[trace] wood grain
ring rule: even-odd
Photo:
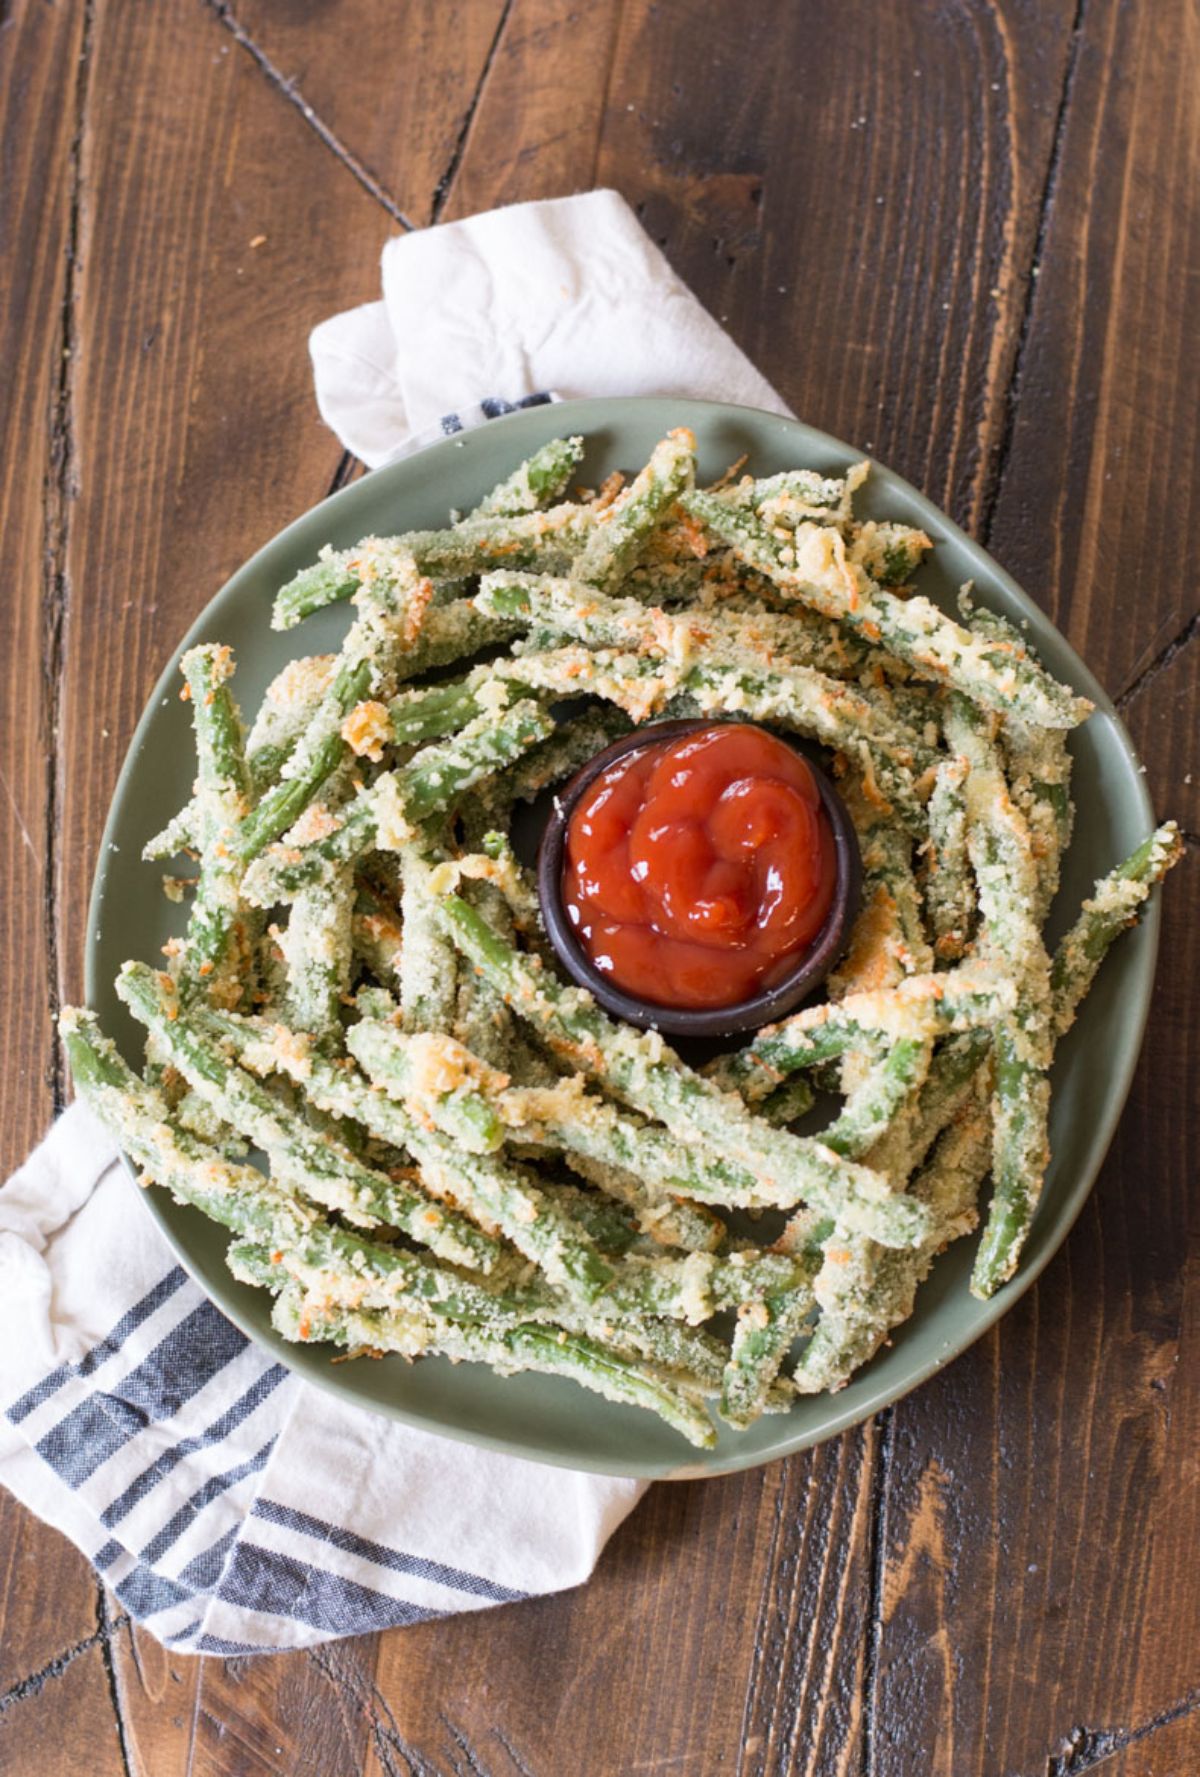
[[[6,962],[5,990],[0,1000],[0,1050],[6,1058],[5,1118],[0,1137],[0,1177],[21,1161],[53,1117],[57,1084],[51,1030],[50,934],[47,928],[52,891],[47,852],[56,788],[52,765],[63,606],[62,535],[72,494],[74,467],[66,395],[70,383],[77,176],[71,150],[80,99],[74,75],[83,39],[82,18],[31,3],[15,6],[0,33],[0,82],[11,97],[0,118],[0,162],[13,189],[38,188],[38,204],[0,206],[0,398],[10,445],[0,477],[0,533],[4,538],[8,581],[0,609],[0,937]]]
[[[0,616],[0,940],[5,961],[0,1008],[0,1043],[5,1091],[0,1143],[0,1178],[20,1162],[51,1121],[61,1084],[51,1020],[56,998],[52,919],[55,865],[51,849],[57,818],[56,742],[59,670],[66,599],[64,537],[74,495],[76,467],[70,410],[76,331],[73,300],[76,268],[78,172],[73,146],[86,83],[83,12],[20,1],[5,10],[0,39],[0,161],[10,193],[33,192],[36,202],[0,201],[0,398],[9,446],[0,469],[0,534],[4,538],[6,573]],[[97,1634],[97,1587],[88,1565],[67,1542],[4,1495],[0,1497],[0,1700],[33,1675],[46,1673],[65,1652]],[[6,1761],[7,1711],[0,1714],[0,1768]],[[45,1677],[26,1697],[58,1680]]]
[[[1072,5],[917,5],[880,10],[868,0],[731,9],[689,0],[670,7],[631,3],[624,10],[596,179],[622,189],[683,276],[804,419],[876,453],[970,527],[977,522],[1003,435],[1006,398],[1053,141],[1056,106],[1069,49]]]
[[[316,1657],[299,1653],[264,1659],[193,1659],[174,1657],[143,1633],[126,1631],[114,1645],[130,1777],[344,1777],[357,1777],[363,1766],[368,1727],[355,1711],[346,1708],[341,1689],[327,1674],[325,1652]],[[362,1638],[339,1647],[338,1658],[348,1671],[371,1670],[374,1642]]]
[[[1192,634],[1184,645],[1168,651],[1168,659],[1144,672],[1118,707],[1140,756],[1146,763],[1155,806],[1179,821],[1182,828],[1193,836],[1200,835],[1200,672],[1197,668],[1197,636]]]
[[[590,0],[585,4],[564,4],[562,0],[513,0],[464,140],[462,158],[447,191],[443,216],[446,221],[506,203],[562,196],[593,187],[621,11],[618,0]]]
[[[60,1672],[50,1675],[34,1674],[25,1692],[0,1713],[0,1768],[16,1777],[34,1773],[87,1773],[87,1777],[128,1777],[118,1727],[110,1707],[103,1647],[96,1642],[66,1660]]]
[[[1200,658],[1188,545],[1195,492],[1197,339],[1188,319],[1197,222],[1196,14],[1180,0],[1142,9],[1114,0],[924,0],[885,10],[862,0],[730,9],[714,2],[469,0],[388,8],[375,0],[47,8],[17,0],[0,12],[3,179],[37,200],[5,206],[0,371],[14,437],[0,498],[13,584],[0,611],[4,774],[38,859],[12,819],[0,827],[9,987],[0,1016],[13,1156],[51,1106],[48,982],[77,992],[84,897],[117,766],[160,661],[217,584],[257,545],[353,469],[315,418],[303,343],[312,321],[376,293],[378,247],[400,225],[601,183],[621,189],[682,274],[807,419],[875,450],[988,540],[1125,701],[1156,799],[1200,835],[1193,770]],[[600,1777],[947,1773],[949,1777],[1182,1777],[1198,1765],[1200,1261],[1193,1213],[1197,844],[1169,887],[1164,968],[1130,1109],[1081,1223],[1040,1284],[987,1340],[875,1425],[757,1474],[654,1491],[610,1543],[589,1586],[558,1597],[265,1661],[182,1661],[102,1615],[84,1563],[8,1500],[0,1508],[0,1768],[23,1777],[62,1767],[140,1777]]]
[[[934,1768],[953,1772],[1030,1771],[1080,1725],[1084,1747],[1094,1724],[1128,1738],[1196,1686],[1200,1595],[1185,1552],[1200,1528],[1195,1464],[1197,1231],[1190,1205],[1194,1184],[1195,981],[1200,860],[1193,849],[1165,895],[1164,951],[1146,1048],[1128,1109],[1095,1192],[1068,1243],[1032,1294],[948,1374],[896,1409],[896,1454],[887,1489],[883,1608],[872,1717],[879,1770],[900,1773],[928,1768],[910,1736],[912,1716],[939,1722]],[[1134,682],[1125,705],[1157,805],[1192,822],[1198,656],[1186,629],[1197,607],[1185,550],[1195,477],[1178,477],[1181,532],[1163,521],[1161,450],[1193,462],[1200,349],[1179,296],[1179,266],[1193,257],[1198,215],[1188,182],[1167,172],[1190,164],[1200,126],[1200,101],[1176,59],[1197,26],[1189,8],[1173,9],[1177,34],[1124,7],[1087,5],[1074,46],[1036,286],[1017,376],[1015,418],[988,541],[1042,602],[1113,689]]]
[[[506,7],[503,0],[445,0],[439,5],[395,5],[386,0],[313,0],[281,7],[266,0],[207,0],[250,48],[268,80],[291,91],[298,105],[309,108],[328,138],[376,187],[397,216],[417,227],[435,219],[461,151],[461,143]]]
[[[1104,1777],[1186,1777],[1200,1768],[1200,1699],[1194,1698],[1179,1707],[1185,1712],[1146,1733],[1139,1733],[1132,1743],[1122,1744],[1118,1736],[1116,1748],[1110,1758],[1105,1749],[1109,1743],[1104,1735],[1097,1738],[1101,1759],[1094,1762],[1091,1769],[1101,1762]],[[1064,1777],[1073,1769],[1067,1765]],[[1074,1769],[1088,1769],[1077,1764]],[[1060,1777],[1056,1771],[1050,1777]]]
[[[1148,9],[1092,0],[1083,8],[1034,298],[1015,396],[1011,448],[989,541],[1018,579],[1045,606],[1114,696],[1200,612],[1191,544],[1200,494],[1194,469],[1200,447],[1200,342],[1194,322],[1193,289],[1200,260],[1200,211],[1194,198],[1200,163],[1200,95],[1191,74],[1200,45],[1200,15],[1183,0]]]

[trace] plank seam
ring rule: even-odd
[[[869,1578],[867,1608],[868,1633],[864,1659],[862,1701],[862,1777],[872,1777],[875,1771],[876,1695],[883,1627],[882,1610],[886,1556],[884,1525],[891,1468],[895,1409],[889,1406],[878,1415],[879,1441],[878,1468],[873,1488],[869,1532],[868,1561]]]
[[[764,1578],[757,1611],[752,1646],[752,1656],[747,1679],[739,1744],[738,1760],[734,1777],[746,1777],[746,1758],[750,1724],[757,1700],[765,1657],[765,1621],[772,1592],[782,1527],[783,1505],[786,1487],[786,1464],[781,1466],[772,1505],[772,1524],[764,1568]],[[767,1482],[760,1470],[759,1485],[759,1510],[761,1506],[762,1489]]]
[[[1146,1739],[1161,1729],[1172,1725],[1200,1708],[1200,1688],[1196,1688],[1146,1722],[1131,1730],[1091,1730],[1078,1727],[1072,1731],[1070,1745],[1066,1753],[1048,1756],[1045,1767],[1045,1777],[1080,1777],[1084,1773],[1094,1770],[1111,1758]]]
[[[112,1643],[114,1630],[110,1616],[107,1592],[103,1581],[97,1579],[96,1615],[99,1643],[108,1692],[114,1715],[122,1767],[125,1777],[135,1777],[131,1746],[121,1699]]]
[[[1115,700],[1118,711],[1124,712],[1174,661],[1200,633],[1200,611],[1197,611],[1183,628],[1144,669],[1139,672]]]
[[[401,228],[410,233],[416,227],[382,183],[349,148],[306,100],[294,81],[284,74],[244,27],[226,0],[202,0],[202,2],[257,66],[272,87],[298,111],[310,129],[340,163]]]
[[[95,0],[85,0],[73,101],[73,129],[68,155],[68,203],[63,290],[57,339],[57,368],[51,400],[43,525],[43,574],[40,639],[43,719],[45,726],[45,799],[42,890],[46,948],[47,1002],[51,1025],[46,1077],[55,1117],[65,1105],[65,1069],[56,1026],[61,1005],[58,924],[58,885],[60,810],[58,741],[65,673],[65,637],[71,598],[68,558],[71,507],[76,491],[77,452],[74,419],[75,367],[79,349],[77,317],[83,190],[84,135],[91,71]]]
[[[102,1634],[99,1630],[62,1650],[43,1666],[9,1688],[0,1698],[0,1715],[24,1700],[37,1695],[48,1682],[62,1675],[77,1658],[95,1648],[102,1639]],[[127,1615],[114,1620],[112,1629],[120,1628],[130,1620]]]
[[[1070,36],[1062,89],[1055,119],[1050,156],[1038,206],[1038,218],[1031,264],[1028,272],[1012,369],[1005,397],[1004,421],[981,505],[980,537],[988,547],[1012,449],[1027,349],[1032,328],[1034,300],[1064,151],[1067,119],[1076,76],[1088,0],[1077,0]]]
[[[467,139],[513,8],[513,0],[504,0],[504,4],[478,80],[473,91],[446,167],[435,186],[431,204],[431,224],[435,224],[440,220],[465,153]]]
[[[624,10],[622,0],[618,0],[608,44],[608,56],[604,74],[601,105],[599,114],[591,172],[590,184],[594,189],[597,185],[604,144],[606,122],[608,116],[612,83],[621,38]],[[642,208],[638,208],[638,217],[642,220]]]

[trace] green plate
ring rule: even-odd
[[[1121,938],[1055,1060],[1051,1122],[1052,1160],[1041,1206],[1017,1277],[985,1305],[967,1292],[974,1242],[959,1242],[939,1260],[911,1318],[859,1377],[835,1396],[800,1399],[788,1414],[763,1418],[745,1434],[722,1429],[715,1449],[697,1454],[647,1413],[610,1404],[564,1380],[528,1375],[501,1380],[485,1369],[432,1358],[410,1366],[398,1358],[331,1367],[329,1349],[289,1346],[271,1330],[266,1297],[232,1280],[223,1263],[226,1233],[158,1190],[138,1194],[191,1274],[240,1329],[308,1380],[356,1404],[434,1432],[544,1462],[619,1475],[685,1478],[753,1467],[824,1440],[875,1413],[945,1366],[1001,1316],[1036,1279],[1073,1225],[1101,1165],[1130,1086],[1148,1009],[1158,939],[1159,909],[1153,903],[1139,929]],[[195,642],[226,641],[237,651],[237,696],[252,711],[271,678],[294,655],[336,648],[350,617],[345,608],[323,612],[287,635],[269,630],[274,591],[328,543],[345,548],[368,534],[444,525],[450,508],[467,509],[530,451],[553,436],[582,432],[589,441],[583,477],[596,485],[613,467],[637,468],[667,429],[686,423],[696,431],[702,478],[712,479],[744,452],[758,476],[801,465],[838,473],[863,454],[801,423],[751,410],[686,400],[626,399],[571,402],[514,413],[366,476],[300,518],[255,555],[211,601],[167,665],[135,732],[108,818],[93,890],[86,946],[87,999],[132,1062],[140,1061],[141,1040],[110,985],[127,956],[153,960],[181,919],[161,892],[161,868],[139,862],[141,847],[189,797],[195,770],[190,720],[178,696],[178,656]],[[937,543],[921,588],[949,610],[958,586],[972,578],[980,601],[1023,623],[1049,670],[1095,701],[1096,713],[1072,737],[1078,819],[1051,928],[1055,937],[1094,881],[1153,830],[1153,814],[1140,768],[1112,704],[1065,640],[992,559],[913,488],[886,469],[876,468],[860,498],[864,514],[920,525]]]

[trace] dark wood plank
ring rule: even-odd
[[[9,11],[0,35],[0,160],[10,192],[0,212],[0,401],[10,447],[0,470],[0,526],[8,569],[0,614],[0,881],[0,941],[6,961],[4,994],[0,1000],[0,1051],[6,1058],[5,1118],[0,1137],[0,1178],[18,1164],[53,1116],[55,1098],[48,924],[54,886],[46,842],[56,788],[53,777],[54,681],[61,642],[61,531],[70,497],[71,445],[62,398],[71,374],[68,308],[76,177],[71,148],[78,102],[74,75],[82,47],[82,15],[21,2]]]
[[[806,1456],[743,1477],[655,1488],[613,1538],[589,1586],[558,1597],[384,1637],[375,1681],[388,1732],[375,1739],[366,1777],[388,1777],[387,1749],[417,1748],[437,1771],[534,1772],[539,1777],[623,1777],[635,1771],[858,1771],[860,1757],[859,1666],[865,1639],[871,1509],[877,1448],[870,1428]]]
[[[1099,1740],[1101,1758],[1097,1761],[1103,1777],[1184,1777],[1200,1769],[1200,1708],[1194,1698],[1185,1713],[1147,1732],[1139,1732],[1131,1744],[1119,1745],[1109,1758],[1105,1753],[1106,1739],[1102,1735]],[[1073,1767],[1067,1765],[1061,1777],[1068,1777]],[[1060,1777],[1055,1770],[1050,1777]]]
[[[384,0],[324,0],[280,7],[265,0],[238,0],[230,7],[217,2],[217,11],[244,34],[270,79],[290,87],[299,103],[309,107],[348,159],[376,184],[396,210],[415,227],[434,220],[458,157],[476,93],[506,9],[503,0],[445,0],[435,5],[396,5]]]
[[[588,0],[588,4],[564,4],[562,0],[513,0],[465,140],[462,160],[449,189],[443,215],[446,221],[506,203],[560,196],[592,187],[621,10],[620,0]]]
[[[1200,1613],[1193,1549],[1200,1525],[1193,1456],[1200,1423],[1200,1367],[1196,1362],[1200,1267],[1195,1218],[1188,1213],[1195,1177],[1193,982],[1200,959],[1196,928],[1200,860],[1192,855],[1177,871],[1165,899],[1164,956],[1151,1014],[1150,1037],[1116,1141],[1081,1220],[1041,1281],[987,1338],[896,1410],[886,1504],[882,1608],[871,1711],[874,1771],[988,1777],[996,1770],[1039,1771],[1061,1738],[1081,1723],[1134,1727],[1168,1707],[1195,1683],[1195,1629]]]
[[[6,1492],[0,1491],[0,1699],[17,1689],[33,1675],[52,1665],[65,1651],[97,1635],[97,1584],[89,1564],[62,1535],[43,1524]]]
[[[113,1645],[121,1692],[130,1777],[347,1777],[360,1777],[369,1727],[361,1712],[345,1704],[345,1690],[351,1676],[369,1690],[375,1642],[366,1637],[313,1656],[300,1652],[256,1659],[181,1658],[163,1649],[147,1633],[125,1631]],[[330,1666],[348,1675],[339,1682]]]
[[[1176,651],[1170,651],[1165,664],[1147,669],[1131,693],[1120,705],[1122,715],[1141,758],[1148,763],[1151,787],[1158,810],[1176,819],[1189,834],[1200,835],[1200,763],[1196,741],[1200,728],[1200,651],[1194,637]]]
[[[1200,606],[1190,544],[1200,498],[1193,469],[1200,446],[1200,354],[1191,288],[1200,251],[1200,211],[1190,173],[1200,151],[1200,99],[1191,72],[1200,41],[1200,20],[1186,0],[1172,0],[1151,10],[1092,0],[1083,10],[1040,269],[1021,366],[1009,458],[991,532],[993,548],[1069,636],[1114,696],[1195,617]]]
[[[985,1342],[896,1411],[895,1456],[888,1482],[883,1610],[872,1713],[876,1768],[884,1773],[928,1770],[913,1722],[937,1723],[935,1768],[960,1773],[1040,1769],[1079,1724],[1132,1731],[1170,1706],[1194,1684],[1195,1629],[1200,1615],[1193,1547],[1200,1511],[1193,1475],[1196,1410],[1197,1233],[1189,1209],[1195,1171],[1194,980],[1200,960],[1195,920],[1200,864],[1194,849],[1166,889],[1163,957],[1145,1052],[1127,1112],[1091,1203],[1045,1279]],[[1016,419],[990,533],[991,547],[1035,593],[1114,690],[1141,676],[1127,709],[1158,808],[1194,819],[1190,769],[1200,658],[1194,646],[1168,646],[1197,608],[1185,551],[1193,480],[1179,476],[1179,526],[1164,524],[1158,465],[1194,460],[1199,349],[1176,292],[1200,219],[1189,183],[1171,173],[1200,131],[1200,105],[1176,58],[1196,20],[1181,6],[1149,30],[1134,9],[1089,4],[1083,12],[1017,393]]]
[[[57,1080],[51,1017],[54,999],[53,960],[48,940],[55,874],[47,848],[58,790],[54,777],[55,679],[63,601],[62,529],[69,515],[74,469],[67,397],[74,365],[65,354],[74,345],[70,298],[74,272],[76,167],[71,150],[86,77],[83,12],[20,0],[5,9],[0,39],[0,162],[5,171],[6,195],[0,206],[0,402],[10,446],[0,467],[0,526],[7,570],[0,617],[0,939],[5,962],[0,1011],[0,1054],[4,1059],[5,1098],[0,1143],[0,1180],[22,1159],[53,1117]],[[0,1494],[0,1695],[37,1696],[39,1674],[97,1632],[96,1584],[87,1564],[68,1541]],[[107,1732],[113,1720],[103,1692],[72,1686],[59,1697],[68,1737],[76,1731],[73,1711],[82,1696],[97,1704],[97,1730]]]
[[[8,1777],[45,1777],[49,1773],[87,1773],[89,1777],[128,1777],[117,1728],[108,1700],[108,1682],[102,1648],[96,1643],[68,1660],[59,1672],[36,1677],[23,1696],[0,1712],[0,1767]]]
[[[699,0],[663,7],[641,2],[624,8],[596,182],[621,188],[685,279],[805,420],[855,442],[899,470],[969,527],[979,520],[1005,426],[1005,400],[1053,142],[1055,110],[1069,51],[1072,3],[878,8],[868,0],[823,0],[808,6],[713,7]]]
[[[64,691],[63,895],[59,929],[65,995],[79,992],[84,907],[103,818],[134,721],[168,650],[226,575],[285,522],[327,492],[342,453],[316,417],[304,341],[314,321],[373,293],[379,248],[394,224],[204,7],[157,9],[147,14],[101,5],[95,21],[91,100],[83,147],[86,250],[79,289],[79,359],[74,391],[80,489],[68,537],[71,611]],[[222,1735],[237,1726],[238,1758],[258,1743],[268,1770],[274,1725],[291,1709],[319,1756],[337,1743],[336,1710],[300,1704],[310,1672],[304,1661],[262,1664],[252,1686],[189,1709],[180,1700],[201,1674],[186,1661],[168,1667],[141,1637],[137,1655],[120,1645],[114,1654],[127,1728],[144,1771],[222,1769]],[[232,1698],[246,1696],[252,1725],[243,1729]],[[338,242],[337,251],[314,251],[313,241]],[[219,1687],[226,1679],[214,1667],[204,1674]]]

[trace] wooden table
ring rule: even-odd
[[[65,1097],[52,1014],[80,991],[83,911],[103,817],[135,718],[166,653],[213,590],[259,543],[356,472],[315,413],[304,341],[312,322],[376,293],[378,250],[390,234],[509,201],[610,184],[623,191],[680,272],[803,416],[890,462],[987,543],[1069,636],[1120,703],[1161,806],[1189,829],[1189,856],[1167,890],[1163,960],[1142,1064],[1112,1154],[1079,1224],[1043,1279],[993,1333],[915,1396],[839,1441],[750,1475],[656,1489],[614,1538],[590,1586],[564,1596],[270,1660],[172,1659],[127,1621],[70,1545],[5,1499],[0,1502],[0,1767],[12,1777],[70,1774],[554,1777],[814,1773],[1178,1777],[1200,1770],[1200,1248],[1187,1197],[1194,1178],[1197,960],[1200,447],[1200,94],[1195,0],[815,0],[718,6],[714,0],[329,0],[282,6],[263,0],[6,0],[0,8],[3,158],[4,595],[0,605],[4,1164],[16,1164]]]

